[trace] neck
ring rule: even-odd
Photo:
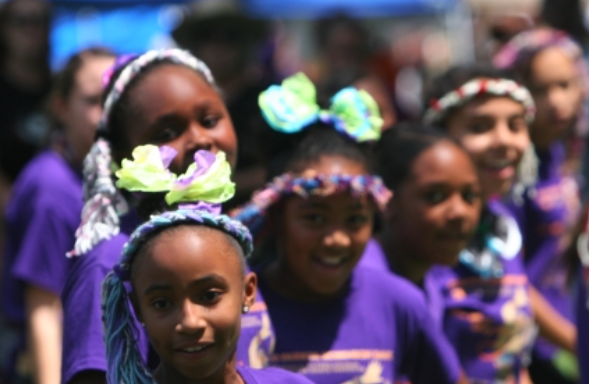
[[[226,362],[220,366],[218,370],[211,375],[206,377],[195,379],[185,377],[173,367],[169,367],[162,363],[155,371],[153,375],[154,378],[158,384],[244,384],[244,381],[236,370],[236,363],[235,350]]]
[[[420,257],[405,246],[402,243],[395,235],[398,231],[385,227],[381,233],[376,236],[384,251],[391,269],[397,274],[409,280],[418,286],[421,286],[426,274],[432,266],[432,263],[425,261],[424,258]],[[385,238],[384,234],[388,234]]]
[[[39,60],[25,57],[8,57],[5,62],[2,69],[6,78],[10,80],[13,84],[17,84],[19,88],[32,91],[40,89],[44,84],[46,80],[46,74],[44,70],[40,70]]]
[[[318,293],[314,291],[301,282],[285,263],[279,257],[276,261],[272,262],[262,273],[270,289],[275,292],[285,297],[299,302],[310,303],[317,303],[330,301],[339,296],[347,289],[347,284],[337,289],[332,293],[326,294],[322,293]]]

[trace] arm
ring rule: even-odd
[[[557,312],[532,285],[530,287],[530,299],[536,322],[539,325],[540,335],[559,347],[564,349],[576,355],[576,342],[577,332],[575,326]]]
[[[29,340],[29,349],[32,355],[35,375],[37,384],[59,384],[61,380],[62,324],[62,309],[61,302],[58,296],[48,291],[32,286],[28,286],[25,293],[26,313],[27,313]]]

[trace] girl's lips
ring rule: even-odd
[[[507,167],[499,168],[499,169],[491,167],[487,167],[485,168],[485,172],[496,178],[504,180],[509,179],[513,177],[515,173],[515,167],[513,166],[505,166]]]

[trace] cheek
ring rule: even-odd
[[[221,151],[225,152],[228,161],[233,168],[236,162],[237,150],[238,145],[237,140],[233,126],[230,118],[226,118],[212,133],[213,138],[217,146]]]
[[[473,159],[475,162],[484,156],[486,152],[490,149],[492,145],[492,141],[489,135],[481,134],[470,134],[464,136],[460,139],[460,143],[465,149]]]

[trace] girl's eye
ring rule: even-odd
[[[438,204],[442,202],[447,198],[447,194],[441,191],[429,191],[425,196],[426,201],[430,204]]]
[[[348,218],[348,223],[354,226],[361,226],[365,224],[369,221],[369,217],[367,215],[359,214],[355,214],[357,215],[353,215]]]
[[[162,310],[166,309],[172,306],[172,302],[170,300],[164,299],[155,299],[157,300],[153,300],[151,304],[155,309]]]
[[[177,138],[178,136],[177,131],[171,128],[166,128],[156,136],[155,141],[159,143],[164,143],[169,142]]]
[[[221,294],[221,292],[220,291],[216,291],[210,290],[211,291],[207,291],[202,295],[201,300],[206,303],[211,303],[215,302],[220,298]]]
[[[481,133],[485,132],[490,129],[490,125],[486,123],[482,122],[472,122],[468,127],[469,131],[475,133]]]
[[[206,116],[202,121],[202,123],[203,127],[208,128],[214,128],[217,124],[219,120],[220,119],[214,116]]]
[[[319,225],[323,224],[326,220],[325,219],[322,215],[316,214],[308,214],[303,217],[305,221],[311,224]]]

